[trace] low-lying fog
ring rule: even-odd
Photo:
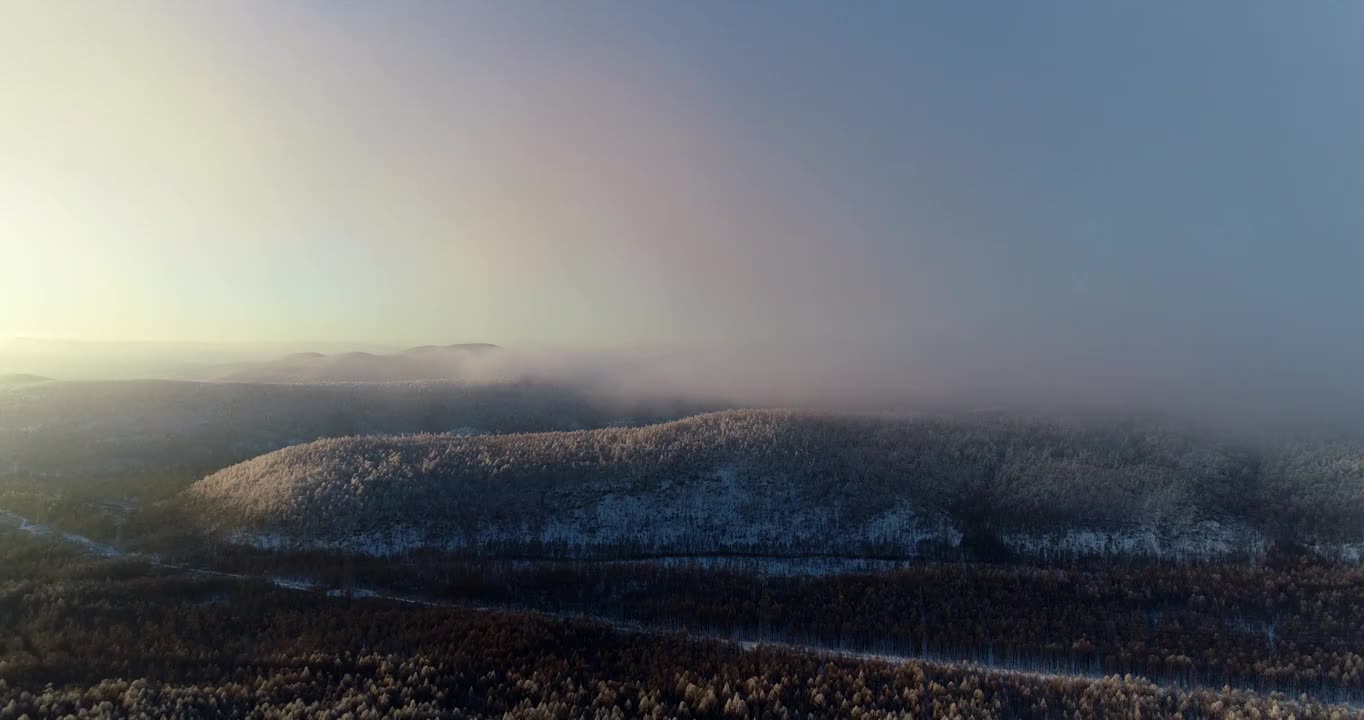
[[[63,380],[158,378],[187,380],[275,382],[361,382],[447,379],[470,383],[534,380],[570,384],[608,395],[673,396],[732,406],[787,406],[837,410],[1071,412],[1171,416],[1240,429],[1269,429],[1302,424],[1352,427],[1364,416],[1361,390],[1349,348],[1354,341],[1343,337],[1337,348],[1316,345],[1312,357],[1295,357],[1284,342],[1268,343],[1262,349],[1118,344],[1081,351],[1083,342],[1011,344],[982,341],[918,346],[852,341],[827,344],[747,344],[594,350],[453,345],[406,348],[392,345],[331,343],[217,344],[59,342],[29,339],[0,342],[0,374],[28,374]]]

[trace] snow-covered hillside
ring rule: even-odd
[[[921,553],[1007,551],[1035,556],[1130,555],[1188,559],[1253,555],[1264,551],[1273,532],[1244,511],[1247,495],[1262,487],[1254,459],[1229,446],[1139,426],[1074,427],[1043,421],[999,419],[893,419],[732,410],[649,427],[499,436],[454,437],[439,435],[325,440],[268,454],[211,475],[190,488],[183,500],[204,522],[230,541],[277,548],[339,548],[379,555],[425,548],[518,556],[613,557],[647,554],[834,554],[907,558]]]

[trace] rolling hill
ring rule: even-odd
[[[726,411],[645,427],[495,436],[432,435],[324,440],[271,453],[207,476],[184,494],[184,502],[206,525],[232,541],[268,547],[345,549],[380,555],[421,548],[511,556],[609,557],[680,554],[839,554],[907,557],[924,553],[1150,556],[1168,558],[1204,558],[1258,555],[1273,541],[1299,533],[1303,539],[1341,539],[1334,526],[1317,524],[1312,514],[1336,504],[1355,522],[1364,516],[1357,477],[1345,475],[1300,495],[1300,516],[1285,516],[1288,484],[1311,485],[1304,476],[1266,477],[1266,469],[1283,466],[1259,451],[1137,423],[1080,426],[1043,420],[990,417],[898,419],[766,411]]]
[[[545,383],[467,384],[435,382],[294,385],[166,381],[106,381],[102,382],[48,382],[0,386],[0,481],[8,477],[38,478],[55,488],[74,487],[134,473],[184,473],[191,479],[272,450],[325,437],[380,433],[549,431],[657,421],[696,412],[697,406],[661,400],[632,401],[597,397],[569,387]]]
[[[27,384],[50,381],[51,378],[39,375],[23,373],[5,373],[0,375],[0,386]]]

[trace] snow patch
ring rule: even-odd
[[[527,552],[545,553],[569,559],[631,555],[681,556],[720,555],[762,555],[793,556],[814,553],[856,557],[874,547],[877,553],[910,558],[920,555],[924,546],[957,547],[962,536],[944,515],[926,512],[906,501],[855,522],[841,517],[837,506],[807,508],[785,492],[744,477],[736,465],[720,465],[695,484],[661,484],[648,488],[588,483],[566,498],[553,498],[554,510],[544,519],[532,523],[524,518],[509,522],[485,521],[472,528],[448,528],[434,536],[413,526],[400,526],[381,532],[326,538],[301,538],[282,531],[231,533],[227,542],[268,550],[300,549],[345,551],[376,557],[393,556],[420,549],[487,554]]]
[[[1343,543],[1331,544],[1317,543],[1309,546],[1313,553],[1320,557],[1338,562],[1359,563],[1364,559],[1364,543]]]
[[[1090,556],[1094,557],[1135,556],[1177,561],[1206,560],[1237,555],[1260,557],[1268,550],[1269,542],[1263,535],[1244,525],[1209,519],[1196,522],[1189,526],[1148,524],[1120,529],[1073,528],[1049,532],[1005,532],[1001,539],[1006,547],[1019,554],[1050,559]]]

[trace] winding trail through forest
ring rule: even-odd
[[[691,640],[733,643],[747,651],[770,649],[792,651],[830,658],[879,661],[894,664],[913,662],[970,669],[974,671],[1050,680],[1101,680],[1104,674],[1077,669],[1043,668],[1036,662],[982,661],[977,658],[955,657],[934,653],[906,654],[886,653],[766,639],[759,640],[715,632],[700,632],[679,627],[652,626],[603,615],[546,611],[533,608],[462,603],[406,594],[393,594],[370,588],[356,587],[350,593],[353,598],[382,600],[425,607],[461,609],[480,612],[532,614],[557,619],[587,620],[607,627],[617,632],[659,636],[681,633]],[[307,579],[226,572],[167,562],[156,556],[129,551],[29,520],[12,512],[0,510],[0,527],[12,527],[39,537],[71,545],[100,558],[140,560],[154,566],[187,574],[264,581],[282,589],[342,597],[341,591],[320,586]],[[1348,708],[1352,711],[1364,711],[1364,697],[1352,692],[1334,691],[1324,695],[1308,693],[1309,697],[1324,703]],[[1223,686],[1197,682],[1157,682],[1141,676],[1157,686],[1174,690],[1220,690]],[[1294,705],[1299,691],[1284,689],[1285,703]],[[1247,687],[1233,688],[1263,694],[1269,692]]]

